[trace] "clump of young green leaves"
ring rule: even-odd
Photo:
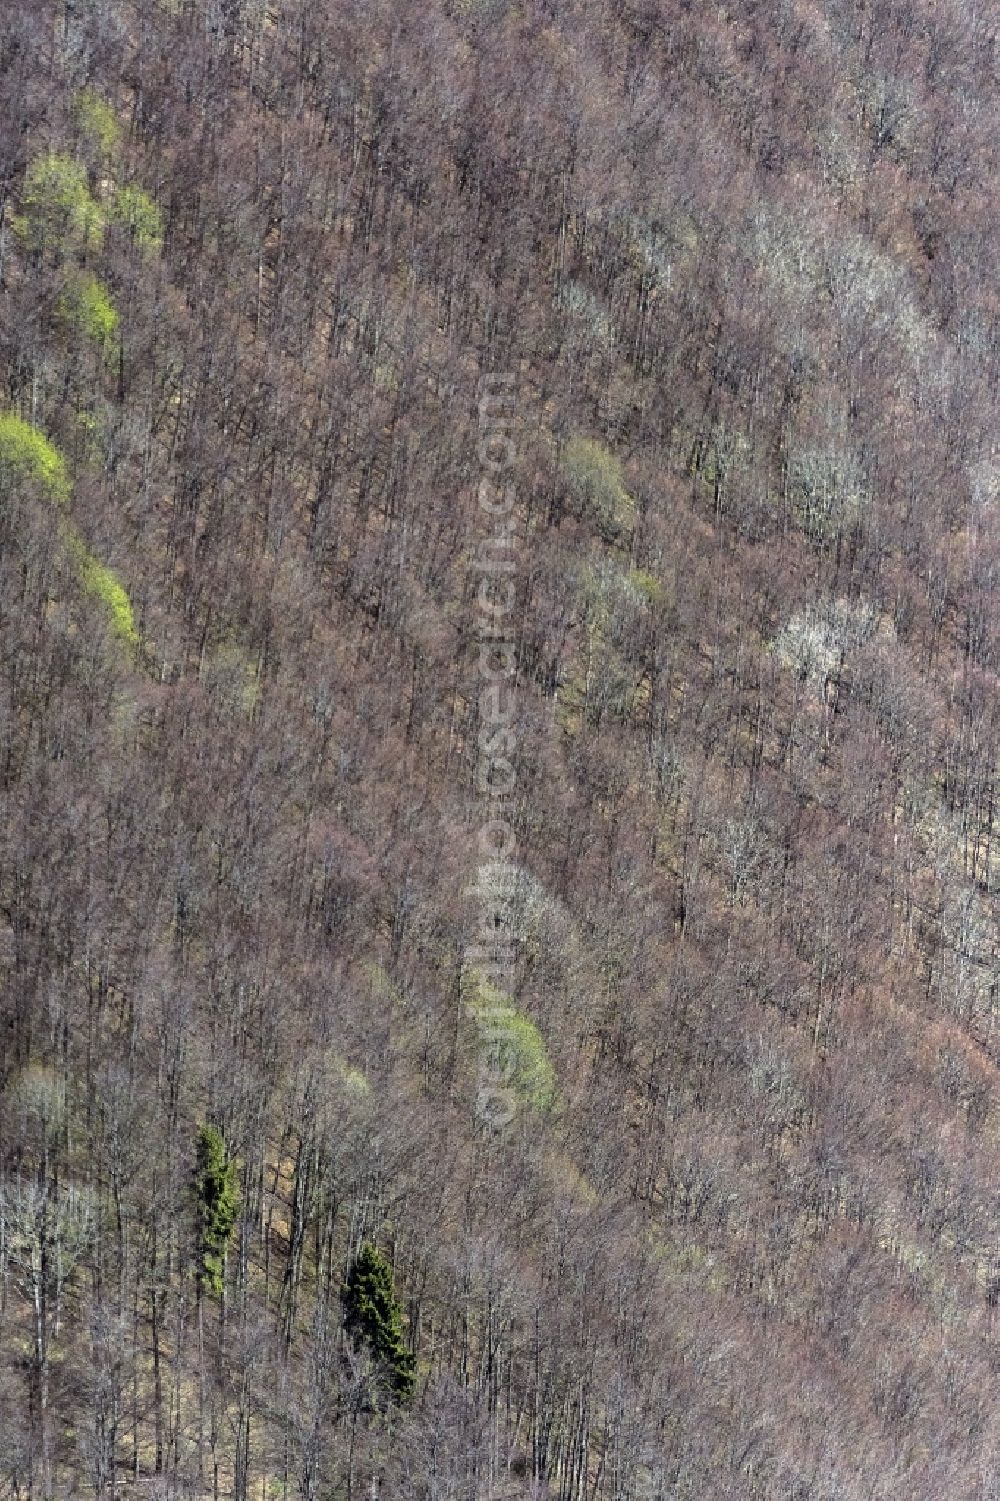
[[[144,252],[158,249],[162,242],[162,217],[159,209],[152,197],[138,186],[130,185],[116,189],[111,204],[111,219],[125,230],[135,245]]]
[[[562,468],[569,490],[583,513],[593,522],[601,535],[608,541],[620,541],[633,529],[635,516],[635,502],[626,487],[620,461],[606,446],[592,439],[576,435],[566,444],[562,458]]]
[[[0,472],[6,470],[13,478],[32,480],[48,498],[61,505],[67,502],[70,492],[70,484],[64,459],[57,449],[37,428],[14,413],[0,411]]]
[[[85,272],[74,276],[68,282],[59,302],[59,310],[65,324],[95,344],[105,353],[110,352],[119,324],[119,316],[108,290],[98,277]]]
[[[103,158],[107,159],[113,156],[121,140],[121,128],[112,106],[91,88],[83,88],[77,94],[74,101],[73,112],[79,131],[89,145]]]
[[[100,244],[104,227],[103,209],[90,192],[85,166],[66,153],[48,152],[35,158],[28,166],[21,200],[23,212],[13,220],[15,232],[30,251],[66,254],[95,248]]]
[[[33,425],[12,412],[0,412],[0,480],[6,475],[9,481],[34,484],[43,496],[60,507],[66,506],[71,494],[71,486],[65,461],[53,443]],[[129,595],[112,569],[98,559],[67,519],[59,529],[68,552],[76,565],[84,590],[104,604],[113,632],[131,648],[138,647],[140,637]]]
[[[138,647],[140,636],[135,623],[133,606],[126,590],[112,569],[98,559],[74,530],[67,533],[67,547],[77,565],[84,590],[102,603],[107,613],[111,627],[117,636],[131,648]]]
[[[555,1076],[541,1033],[533,1021],[517,1009],[510,997],[474,969],[463,975],[463,999],[470,1015],[474,1020],[492,1065],[499,1076],[507,1082],[521,1101],[532,1109],[541,1110],[552,1104],[555,1094]]]

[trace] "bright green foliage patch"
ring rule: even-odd
[[[346,1330],[356,1347],[366,1343],[374,1360],[383,1372],[394,1396],[407,1397],[413,1389],[415,1374],[414,1357],[405,1344],[400,1305],[394,1294],[392,1267],[373,1245],[365,1243],[352,1264],[343,1291]]]
[[[0,472],[6,470],[21,478],[34,481],[49,499],[63,507],[67,502],[72,491],[65,463],[55,446],[32,425],[11,412],[0,412]],[[140,639],[129,596],[113,571],[96,557],[73,527],[67,524],[63,532],[67,548],[78,568],[84,589],[103,603],[116,633],[131,646],[136,646]]]
[[[64,460],[55,447],[39,430],[12,412],[0,412],[0,467],[12,471],[18,476],[34,480],[50,498],[60,504],[65,504],[70,495],[70,485]]]
[[[45,153],[31,162],[27,170],[22,198],[23,213],[14,220],[15,230],[29,248],[36,250],[58,250],[69,251],[99,245],[103,230],[103,214],[100,206],[89,192],[85,167],[67,154]]]
[[[656,607],[664,602],[666,595],[662,582],[653,574],[647,570],[634,568],[629,571],[629,579],[636,590],[640,592],[651,606]]]
[[[463,998],[497,1073],[510,1085],[521,1100],[533,1109],[544,1109],[552,1103],[555,1093],[555,1076],[539,1029],[529,1018],[518,1011],[509,996],[490,983],[476,970],[463,977]]]
[[[198,1278],[200,1287],[221,1295],[226,1251],[234,1227],[239,1206],[238,1164],[229,1158],[223,1136],[217,1128],[209,1124],[203,1124],[198,1131],[193,1185],[199,1248]]]
[[[144,250],[159,248],[162,239],[162,216],[154,200],[141,187],[127,186],[115,191],[111,209],[113,219],[124,227],[138,247]]]
[[[106,606],[114,628],[119,635],[133,645],[138,643],[139,637],[134,621],[133,609],[128,594],[110,568],[91,556],[86,560],[82,575],[85,588],[99,598]]]
[[[74,278],[67,287],[60,301],[60,310],[65,321],[72,327],[107,351],[112,343],[119,324],[119,315],[104,284],[95,275],[84,273]]]
[[[77,564],[84,589],[102,602],[107,610],[111,624],[116,633],[130,646],[138,645],[140,638],[134,619],[133,607],[126,591],[113,571],[93,554],[76,532],[71,532],[67,538],[67,546]]]
[[[568,442],[563,453],[563,468],[570,490],[582,508],[596,523],[601,533],[610,540],[616,540],[631,529],[634,521],[635,503],[626,488],[621,464],[615,455],[603,445],[589,438],[575,437]]]
[[[120,141],[121,129],[112,107],[92,89],[86,87],[78,93],[74,102],[74,114],[81,133],[106,157],[110,157],[115,151]]]

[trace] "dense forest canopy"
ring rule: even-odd
[[[998,774],[1000,541],[997,24],[991,6],[960,0],[722,0],[7,0],[0,31],[0,1501],[119,1495],[246,1501],[998,1501],[1000,1001]]]

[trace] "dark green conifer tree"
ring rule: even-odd
[[[392,1268],[372,1244],[365,1243],[350,1268],[343,1292],[346,1328],[356,1347],[367,1343],[374,1359],[384,1372],[392,1393],[399,1398],[405,1398],[412,1392],[415,1380],[415,1361],[404,1340],[401,1307],[394,1294]]]
[[[198,1130],[194,1188],[199,1260],[198,1274],[199,1290],[207,1288],[218,1295],[222,1293],[225,1255],[238,1211],[239,1199],[237,1183],[238,1165],[228,1157],[224,1139],[218,1128],[204,1123]]]

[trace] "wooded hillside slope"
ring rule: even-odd
[[[997,941],[1000,492],[996,14],[967,0],[722,0],[7,0],[0,32],[0,1501],[122,1495],[288,1501],[998,1501],[1000,946]],[[518,840],[501,896],[522,969],[504,1018],[521,1080],[514,1120],[491,1131],[476,1108],[481,1043],[465,971],[485,800],[476,779],[480,730],[481,392],[487,376],[510,376],[515,787],[502,805]]]

